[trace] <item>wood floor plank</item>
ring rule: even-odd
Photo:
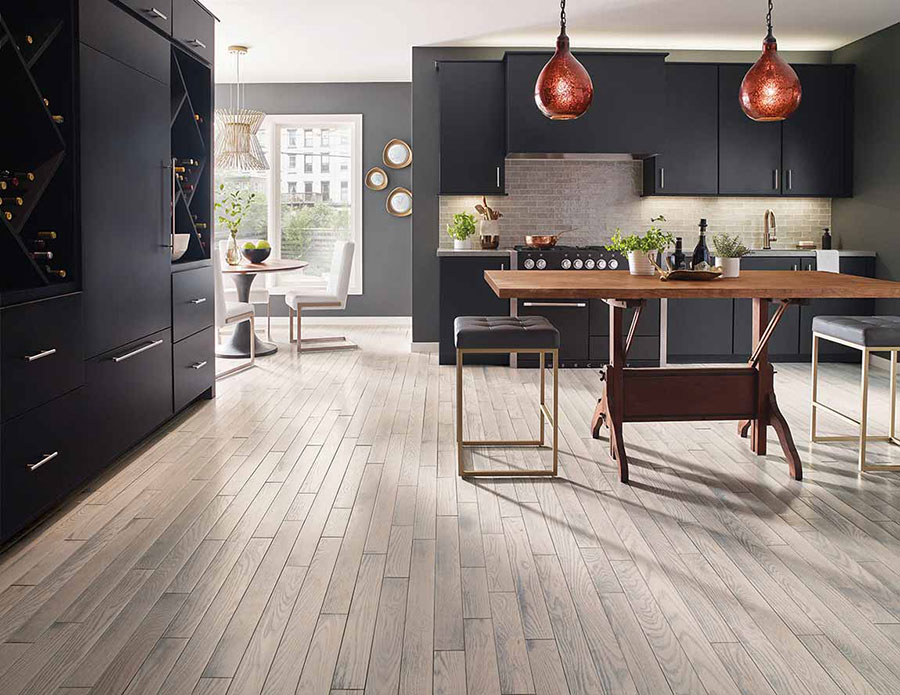
[[[466,695],[467,691],[466,676],[466,663],[464,651],[434,651],[434,695]]]
[[[414,693],[427,692],[432,689],[433,662],[435,566],[435,542],[431,540],[414,540],[413,544],[404,631],[400,679],[400,695],[410,695]]]
[[[360,690],[365,688],[367,671],[370,656],[385,565],[385,556],[378,554],[367,554],[363,557],[350,608],[344,636],[337,661],[332,685],[333,689]]]
[[[525,641],[523,628],[516,598],[513,593],[492,593],[490,597],[492,625],[493,626],[501,693],[535,693]]]
[[[370,658],[365,691],[366,695],[376,695],[397,693],[399,688],[405,619],[408,600],[408,580],[400,578],[384,578],[376,620],[376,626]]]

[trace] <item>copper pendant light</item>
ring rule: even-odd
[[[561,0],[560,33],[557,39],[556,50],[549,62],[544,66],[535,84],[534,96],[536,105],[545,116],[553,120],[568,120],[577,119],[587,111],[590,106],[593,95],[593,88],[590,76],[585,68],[571,53],[566,28],[565,0]]]
[[[795,71],[778,53],[776,41],[772,33],[772,16],[773,2],[769,0],[767,18],[768,33],[763,44],[763,53],[743,78],[739,95],[740,104],[745,114],[754,121],[780,121],[790,116],[800,104],[802,93],[800,81]]]

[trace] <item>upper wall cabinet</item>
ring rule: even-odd
[[[782,124],[782,194],[789,196],[820,196],[839,197],[852,195],[852,143],[853,65],[801,65],[795,67],[802,84],[803,93],[801,103],[796,112]]]
[[[668,63],[665,68],[664,138],[661,154],[644,161],[644,195],[717,195],[718,188],[718,65],[712,64]]]
[[[444,195],[495,195],[504,193],[505,123],[505,64],[500,61],[452,61],[438,63],[440,91],[440,193]]]
[[[750,65],[721,65],[719,69],[719,195],[749,195],[766,196],[779,195],[781,190],[781,122],[755,122],[745,115],[739,103],[739,89],[744,76]]]
[[[588,112],[578,119],[570,121],[551,121],[540,112],[534,101],[534,86],[540,71],[552,55],[548,52],[507,53],[507,149],[509,153],[618,153],[652,155],[660,152],[663,120],[659,102],[665,83],[665,53],[632,54],[575,53],[590,74],[594,88],[594,101]]]
[[[150,24],[156,27],[168,35],[171,35],[172,27],[172,18],[173,0],[119,0],[126,6],[136,13]]]
[[[211,64],[213,60],[214,33],[215,29],[214,17],[204,7],[194,0],[174,0],[173,5],[172,37],[176,40]]]

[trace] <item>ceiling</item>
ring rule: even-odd
[[[318,4],[308,0],[201,0],[222,20],[217,29],[217,81],[234,81],[234,63],[226,47],[236,43],[251,46],[251,52],[241,65],[243,82],[307,82],[408,81],[411,77],[411,47],[432,45],[491,46],[552,46],[558,30],[558,3],[554,0],[335,0]],[[714,50],[758,50],[765,33],[765,2],[761,0],[570,0],[567,11],[568,28],[573,47]],[[781,50],[829,51],[900,21],[899,0],[779,0],[772,19]]]

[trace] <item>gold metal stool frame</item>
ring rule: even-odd
[[[477,477],[515,476],[522,477],[547,476],[556,476],[558,469],[558,348],[542,350],[536,349],[482,348],[456,348],[456,434],[459,475],[463,477]],[[540,409],[539,440],[463,440],[463,356],[468,353],[539,354],[540,386]],[[512,469],[490,470],[465,470],[463,460],[463,447],[488,446],[492,447],[545,446],[545,417],[551,426],[553,435],[552,454],[552,469],[530,470]],[[545,401],[545,362],[546,355],[552,356],[553,390],[553,410],[552,415]]]
[[[900,440],[896,435],[896,417],[898,354],[900,347],[867,347],[820,333],[814,331],[812,349],[811,409],[810,440],[816,442],[859,441],[859,451],[858,468],[859,472],[900,470],[900,465],[867,465],[865,461],[866,453],[866,442],[871,441],[888,442],[900,446]],[[860,420],[855,419],[840,411],[819,401],[818,397],[818,355],[820,339],[826,340],[859,350],[862,354],[861,387],[861,409]],[[867,435],[869,370],[870,354],[878,352],[890,352],[890,417],[889,434],[885,436]],[[819,407],[859,427],[860,431],[858,436],[820,436],[816,434],[817,424],[817,411]]]

